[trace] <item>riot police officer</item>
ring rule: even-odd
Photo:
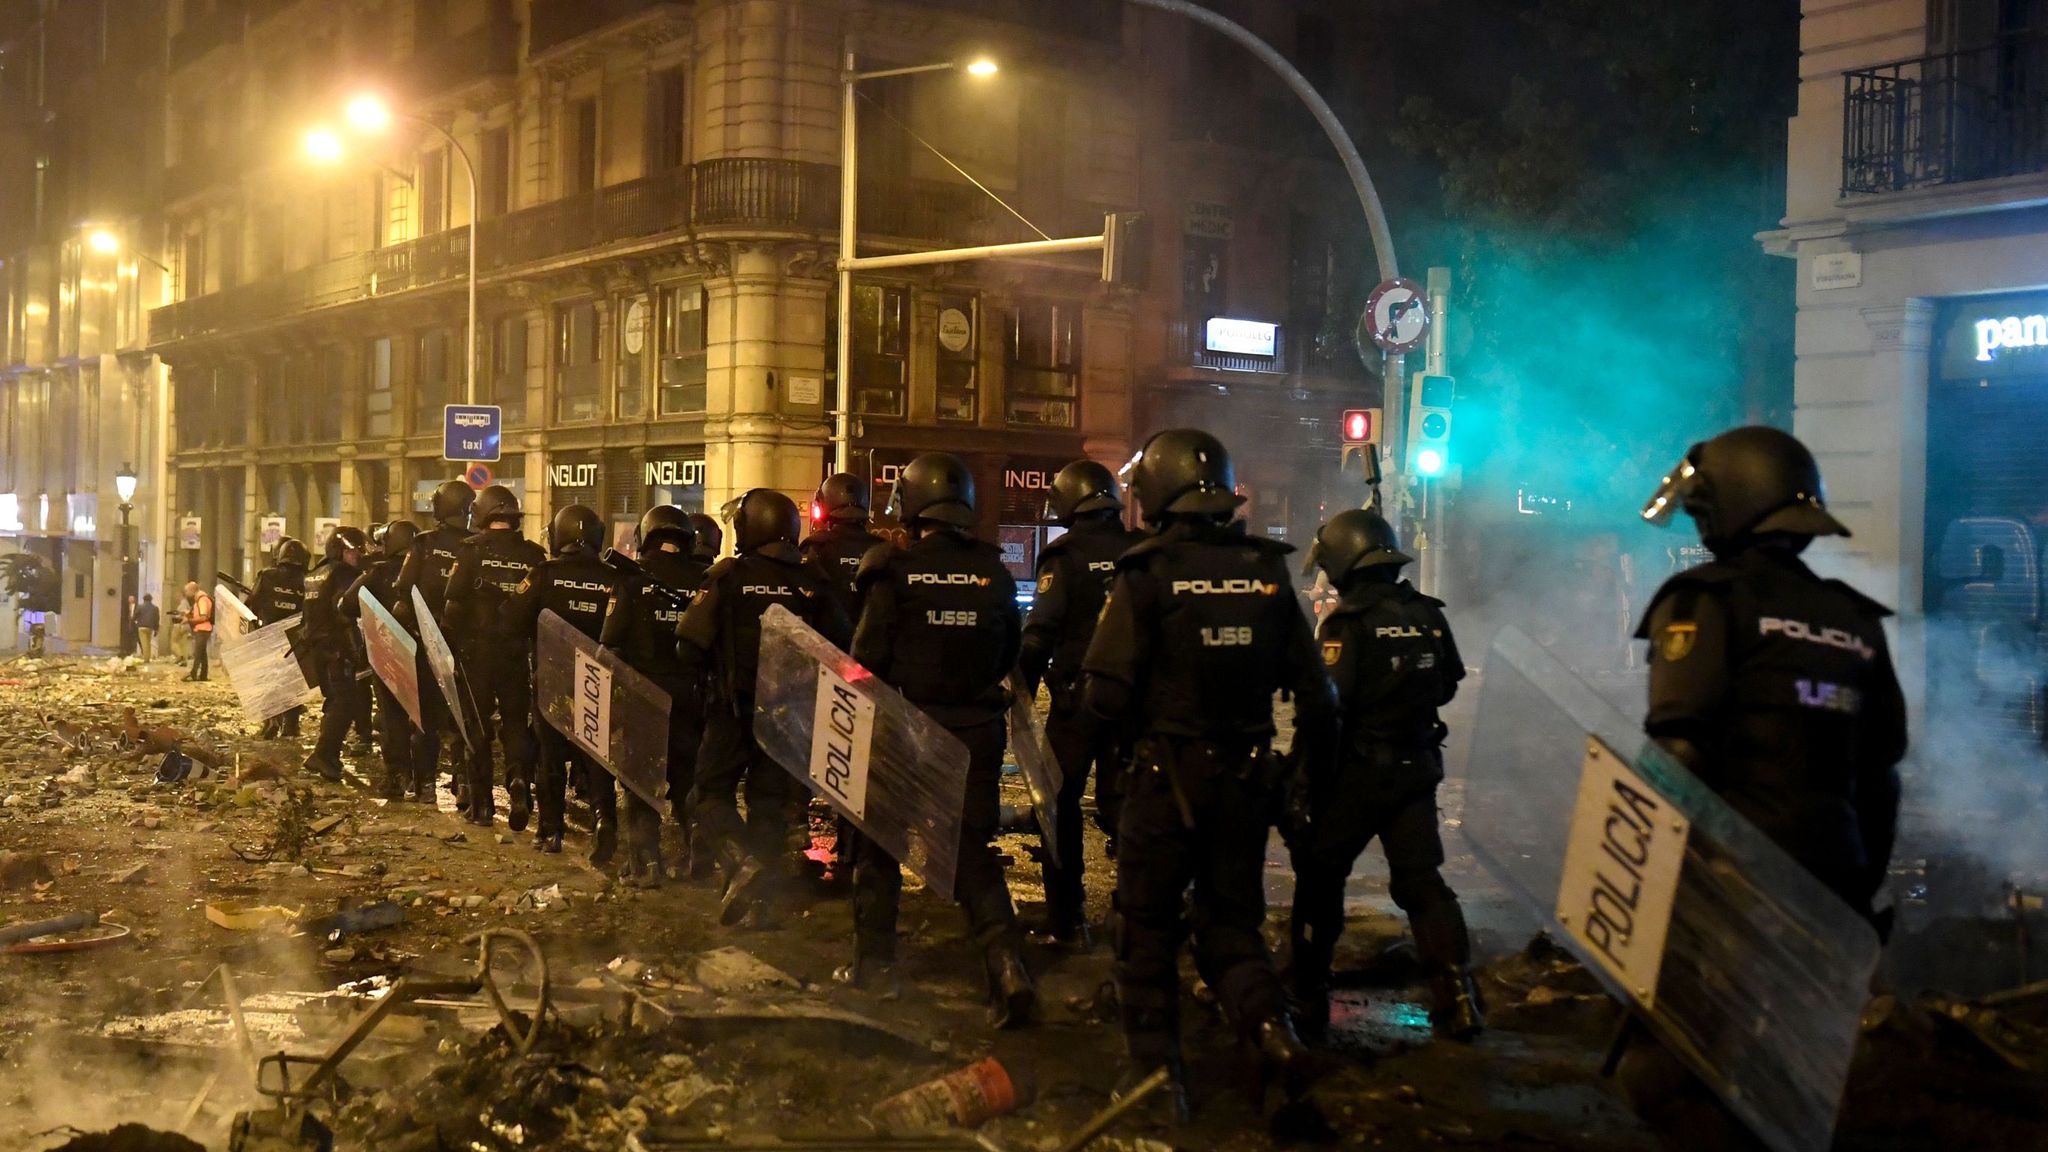
[[[530,815],[534,751],[529,717],[533,694],[528,658],[528,637],[501,617],[501,609],[546,558],[546,552],[521,534],[521,508],[511,489],[495,484],[480,491],[470,516],[477,533],[464,543],[448,581],[445,614],[452,644],[457,645],[477,718],[468,765],[466,818],[475,825],[489,826],[494,818],[494,780],[490,726],[494,715],[498,718],[498,738],[503,750],[509,803],[508,826],[513,832],[524,831]]]
[[[376,702],[378,739],[385,768],[381,789],[387,799],[403,799],[409,791],[416,802],[433,803],[432,778],[415,768],[412,721],[396,697],[380,678],[371,682]],[[360,593],[365,590],[396,617],[395,588],[399,571],[418,529],[410,520],[400,519],[379,527],[372,535],[372,542],[381,553],[381,557],[365,566],[361,574],[340,600],[340,609],[345,618],[360,620]]]
[[[858,577],[863,606],[851,653],[858,662],[961,740],[970,752],[954,890],[983,952],[992,1018],[998,1028],[1028,1023],[1036,993],[1021,954],[1015,911],[992,841],[999,823],[1006,708],[1005,678],[1015,663],[1022,635],[1014,583],[997,547],[972,535],[977,518],[973,478],[965,462],[947,453],[925,453],[905,465],[892,491],[889,511],[915,538],[907,547],[877,546],[861,562]],[[902,878],[899,863],[869,839],[856,842],[854,872],[855,961],[841,978],[863,983],[894,963]]]
[[[499,612],[507,633],[518,637],[529,653],[537,639],[540,612],[549,609],[594,641],[599,637],[616,581],[615,572],[600,559],[605,529],[601,517],[587,505],[571,504],[556,513],[549,530],[549,556],[537,563]],[[603,867],[616,851],[617,821],[611,777],[545,720],[539,727],[540,747],[537,846],[544,852],[559,853],[564,833],[568,772],[570,766],[589,775],[594,821],[590,863]]]
[[[441,611],[445,604],[448,578],[470,533],[467,523],[477,492],[460,479],[440,483],[430,499],[435,526],[416,534],[402,565],[394,592],[394,612],[418,633],[419,625],[413,618],[412,592],[416,587],[431,611]],[[452,722],[449,709],[461,703],[446,701],[428,665],[423,648],[420,660],[421,726],[415,740],[415,770],[432,780],[438,777],[442,735]],[[465,772],[458,770],[453,777],[458,802],[466,805]]]
[[[1357,858],[1377,836],[1390,866],[1390,897],[1410,918],[1419,954],[1436,979],[1435,1024],[1450,1036],[1468,1040],[1482,1028],[1476,988],[1469,971],[1470,943],[1462,909],[1439,871],[1445,859],[1438,826],[1436,790],[1443,777],[1441,743],[1446,731],[1436,712],[1453,698],[1465,670],[1440,601],[1421,594],[1398,575],[1413,558],[1402,552],[1392,525],[1372,510],[1349,510],[1334,517],[1318,532],[1309,567],[1319,567],[1342,596],[1320,630],[1322,658],[1334,681],[1340,714],[1340,744],[1334,761],[1301,765],[1302,819],[1288,829],[1296,884],[1291,919],[1290,983],[1299,1022],[1310,1035],[1322,1036],[1329,1021],[1329,978],[1336,941],[1344,928],[1344,885]]]
[[[868,531],[869,509],[868,487],[861,479],[845,472],[826,477],[812,498],[814,528],[799,545],[805,561],[840,592],[839,606],[849,619],[858,619],[854,582],[863,556],[879,541]]]
[[[720,558],[723,547],[723,530],[717,518],[702,512],[687,513],[690,525],[694,533],[692,556],[708,565],[716,564]]]
[[[778,604],[842,647],[851,632],[825,584],[803,564],[798,542],[801,515],[792,499],[772,489],[753,489],[727,507],[735,531],[737,555],[713,565],[678,628],[678,655],[687,674],[707,675],[704,735],[691,804],[697,852],[708,852],[717,860],[724,882],[719,919],[729,927],[747,918],[763,923],[774,915],[773,884],[766,871],[781,853],[800,788],[759,746],[753,734],[755,680],[760,642],[760,616]],[[748,814],[742,823],[737,798],[744,783]],[[699,553],[707,546],[700,531]]]
[[[1081,666],[1121,555],[1140,538],[1122,523],[1123,504],[1115,477],[1100,463],[1084,459],[1068,464],[1055,475],[1046,510],[1049,519],[1068,530],[1039,553],[1035,601],[1024,626],[1020,670],[1031,693],[1043,678],[1051,696],[1045,737],[1064,775],[1056,816],[1058,865],[1048,853],[1044,867],[1047,913],[1044,934],[1061,943],[1086,943],[1081,802],[1092,767],[1096,769],[1097,820],[1114,847],[1117,787],[1125,758],[1118,732],[1091,722],[1080,698]]]
[[[255,615],[258,627],[278,622],[301,612],[310,553],[305,544],[294,537],[284,537],[277,544],[275,564],[258,574],[248,605]],[[265,740],[299,736],[303,707],[295,707],[264,722],[261,734]]]
[[[685,830],[685,848],[688,852],[687,796],[694,779],[703,713],[700,677],[687,673],[677,653],[675,636],[685,610],[701,588],[708,566],[693,555],[695,536],[686,513],[671,504],[648,508],[638,525],[638,563],[620,573],[602,625],[601,642],[670,696],[666,797]],[[662,883],[664,868],[660,851],[660,814],[629,791],[622,820],[628,847],[623,881],[631,886],[652,887]]]
[[[1889,865],[1901,793],[1896,767],[1907,749],[1906,713],[1881,622],[1890,612],[1841,581],[1820,578],[1799,558],[1815,537],[1850,533],[1827,509],[1819,470],[1809,449],[1782,430],[1754,425],[1729,431],[1690,448],[1643,510],[1645,520],[1665,524],[1683,507],[1714,560],[1679,573],[1659,589],[1636,636],[1650,642],[1648,734],[1856,911],[1869,916]],[[1635,1042],[1619,1064],[1622,1087],[1646,1122],[1677,1146],[1757,1147],[1735,1118],[1659,1044]]]
[[[342,598],[360,575],[360,566],[369,544],[361,529],[345,525],[336,528],[327,539],[324,562],[307,577],[304,590],[304,641],[317,660],[323,705],[318,741],[305,766],[331,782],[342,779],[341,753],[348,730],[355,721],[364,687],[356,677],[357,668],[354,629],[339,607]]]
[[[1290,689],[1295,701],[1295,747],[1312,761],[1332,747],[1333,692],[1282,558],[1288,546],[1246,534],[1231,520],[1238,503],[1231,460],[1220,441],[1200,430],[1170,430],[1151,437],[1137,462],[1132,491],[1146,521],[1159,530],[1124,554],[1101,621],[1083,662],[1087,708],[1105,723],[1131,723],[1139,737],[1120,812],[1115,971],[1130,1066],[1123,1089],[1164,1064],[1175,1076],[1171,1101],[1177,1113],[1187,1106],[1180,1073],[1178,952],[1184,931],[1184,898],[1193,884],[1196,963],[1244,1037],[1259,1052],[1262,1074],[1280,1081],[1291,1102],[1305,1093],[1316,1062],[1295,1034],[1261,929],[1265,913],[1262,873],[1276,771],[1272,766],[1273,696]]]

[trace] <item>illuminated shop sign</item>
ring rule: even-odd
[[[1980,362],[1991,363],[2001,351],[2039,348],[2048,344],[2048,315],[2035,314],[2031,315],[1978,319],[1974,325],[1974,337],[1975,359]]]
[[[1205,350],[1215,352],[1270,357],[1276,354],[1278,324],[1249,320],[1218,317],[1207,320],[1205,336]]]

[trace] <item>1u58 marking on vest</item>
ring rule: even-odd
[[[1689,829],[1687,819],[1610,748],[1596,738],[1589,738],[1554,912],[1559,922],[1578,939],[1601,967],[1646,1009],[1653,1005]]]

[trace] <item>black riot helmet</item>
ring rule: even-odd
[[[870,503],[869,487],[860,478],[848,473],[835,473],[824,480],[813,495],[814,517],[831,521],[864,524],[869,517]]]
[[[801,514],[794,501],[779,491],[755,487],[729,503],[724,508],[725,518],[734,526],[736,550],[741,553],[749,553],[779,540],[794,544],[800,539]]]
[[[552,522],[549,542],[551,555],[559,557],[575,549],[594,554],[603,545],[604,525],[602,519],[594,509],[582,504],[571,504],[558,511]]]
[[[1392,525],[1378,513],[1363,508],[1340,512],[1320,528],[1304,568],[1304,573],[1320,567],[1332,584],[1341,586],[1350,574],[1388,566],[1395,570],[1413,561],[1413,557],[1401,551],[1398,536]]]
[[[384,557],[396,559],[403,557],[409,550],[412,543],[418,532],[417,526],[410,519],[399,519],[392,521],[383,527],[381,543]]]
[[[723,530],[717,518],[703,512],[692,512],[687,515],[695,534],[695,543],[692,555],[696,558],[708,561],[716,560],[723,547]]]
[[[388,535],[389,524],[376,524],[369,530],[369,541],[374,548],[382,552]]]
[[[975,487],[972,474],[965,462],[952,453],[921,453],[900,471],[891,493],[888,508],[889,514],[906,525],[922,520],[934,521],[970,530],[978,520],[975,508]]]
[[[280,565],[294,565],[303,567],[310,563],[310,549],[301,541],[292,537],[285,537],[279,542],[276,563]]]
[[[1046,517],[1059,525],[1070,525],[1080,516],[1102,511],[1121,510],[1123,504],[1115,477],[1107,467],[1095,461],[1083,459],[1067,464],[1054,477],[1046,507]]]
[[[476,499],[476,491],[466,482],[459,480],[449,480],[441,483],[435,490],[431,499],[431,508],[434,519],[440,524],[467,527],[470,510]]]
[[[1207,432],[1191,429],[1174,429],[1155,434],[1144,446],[1137,461],[1131,487],[1147,523],[1158,523],[1170,514],[1227,516],[1244,501],[1235,491],[1234,468],[1222,443]]]
[[[638,550],[642,556],[660,549],[664,544],[673,545],[678,552],[690,554],[695,546],[695,531],[689,516],[675,505],[659,505],[649,508],[643,515],[638,526]]]
[[[368,553],[369,542],[365,533],[359,528],[347,525],[336,527],[330,534],[325,545],[325,557],[329,563],[341,563],[345,552],[352,551],[356,552],[359,559]]]
[[[521,512],[518,496],[508,487],[501,484],[492,484],[477,494],[471,513],[471,524],[479,530],[494,527],[501,523],[513,528],[519,527]]]
[[[1850,535],[1849,530],[1826,510],[1823,486],[1816,461],[1804,444],[1788,433],[1765,425],[1736,428],[1692,447],[1662,483],[1642,512],[1645,521],[1665,525],[1681,506],[1696,522],[1702,542],[1714,549],[1757,534],[1780,533],[1797,536]]]

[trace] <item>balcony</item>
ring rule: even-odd
[[[606,27],[653,9],[666,6],[663,0],[536,0],[531,10],[528,53],[530,57],[539,57],[555,48]]]
[[[1889,193],[2048,171],[2048,32],[2011,34],[1983,47],[1916,58],[1845,73],[1842,195]]]

